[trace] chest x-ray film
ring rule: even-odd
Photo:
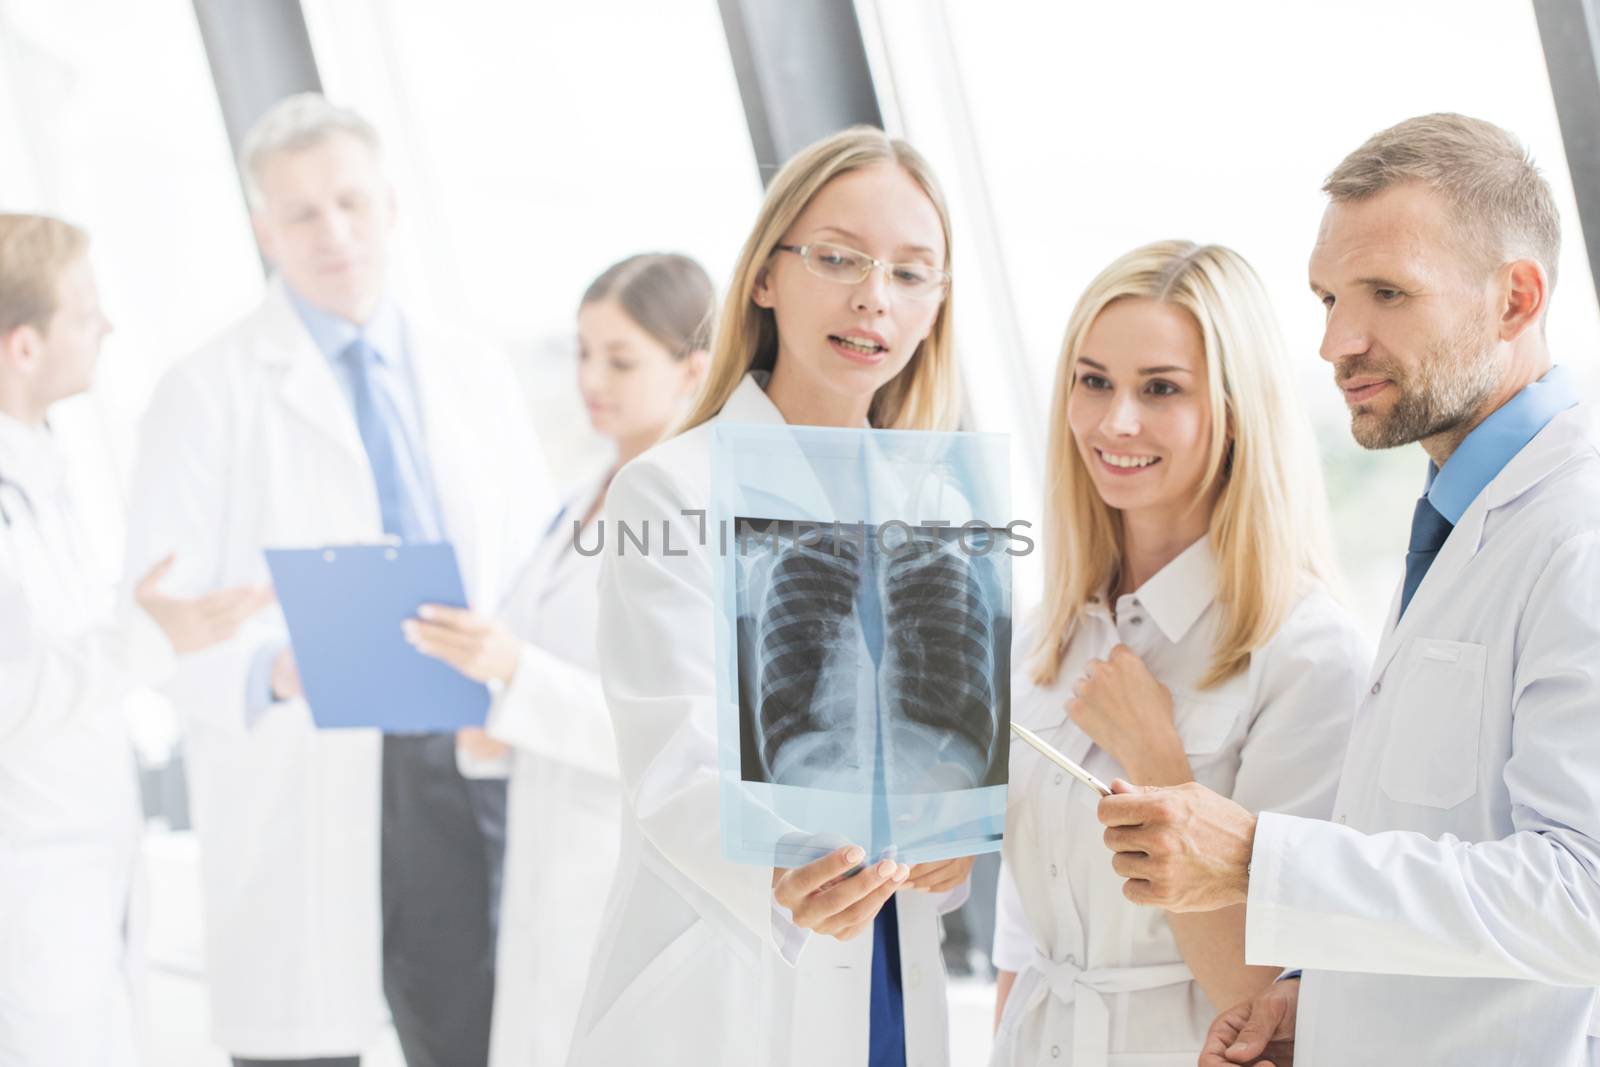
[[[713,429],[713,518],[720,533],[715,559],[719,758],[724,853],[736,861],[783,867],[805,864],[846,843],[912,863],[998,850],[1004,825],[1010,708],[1011,560],[1027,542],[1010,534],[1008,443],[1006,435],[717,424]]]

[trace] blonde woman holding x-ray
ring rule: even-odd
[[[1054,393],[1047,473],[1046,602],[1018,639],[1012,715],[1100,778],[1159,785],[1197,780],[1249,807],[1325,818],[1330,813],[1349,717],[1361,684],[1369,654],[1352,621],[1330,596],[1325,497],[1314,448],[1288,379],[1284,348],[1263,289],[1247,262],[1227,248],[1163,241],[1136,249],[1105,268],[1081,297],[1068,325]],[[1076,1067],[1190,1067],[1218,1006],[1230,1006],[1274,980],[1277,970],[1244,965],[1244,908],[1178,916],[1134,906],[1107,862],[1093,792],[1023,745],[1013,745],[994,960],[1000,968],[994,1064],[1072,1064]]]
[[[688,547],[686,554],[607,551],[601,575],[600,663],[615,730],[625,797],[621,861],[575,1041],[574,1064],[881,1066],[948,1062],[946,1010],[937,916],[963,899],[970,858],[908,867],[877,859],[850,845],[804,867],[781,871],[725,860],[720,838],[713,602],[714,534],[702,545],[692,510],[709,507],[712,423],[953,429],[957,412],[949,290],[949,217],[927,164],[912,148],[873,129],[856,127],[802,151],[775,176],[735,271],[714,339],[707,384],[684,430],[619,471],[608,495],[607,524],[655,527],[654,543]]]

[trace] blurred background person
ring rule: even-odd
[[[595,279],[582,298],[578,314],[580,390],[593,428],[615,446],[615,460],[569,495],[497,618],[431,604],[406,629],[414,646],[497,690],[486,727],[490,743],[462,753],[469,767],[490,754],[511,760],[506,849],[491,1047],[492,1067],[565,1063],[616,862],[620,798],[614,737],[599,678],[596,645],[597,582],[601,560],[592,530],[613,473],[662,437],[683,415],[705,372],[714,304],[713,286],[700,264],[682,255],[642,254],[618,262]]]
[[[82,522],[69,490],[68,464],[47,422],[53,404],[89,389],[102,340],[112,328],[101,308],[85,231],[51,217],[0,213],[0,1064],[44,1067],[116,1067],[137,1062],[140,943],[139,849],[142,820],[134,755],[122,707],[124,697],[170,672],[175,657],[230,637],[242,621],[271,602],[270,588],[248,585],[187,600],[166,597],[159,588],[172,560],[158,561],[136,585],[136,609],[120,618],[113,610],[113,582],[97,580]]]
[[[1339,768],[1327,753],[1343,750],[1369,653],[1353,620],[1329,592],[1333,569],[1324,490],[1316,453],[1288,380],[1288,360],[1267,295],[1247,261],[1225,247],[1169,240],[1138,247],[1107,266],[1086,288],[1067,326],[1052,404],[1047,476],[1044,605],[1018,639],[1012,715],[1101,778],[1162,785],[1199,780],[1255,810],[1267,807],[1324,819],[1331,813]],[[994,959],[998,967],[994,1064],[1192,1066],[1216,1005],[1230,1005],[1271,983],[1279,969],[1244,965],[1244,908],[1191,915],[1163,914],[1125,901],[1118,876],[1106,864],[1093,791],[1019,743],[1013,746]]]
[[[376,133],[363,118],[312,93],[278,102],[244,140],[241,162],[257,240],[276,273],[259,308],[167,374],[144,420],[129,536],[131,561],[157,558],[177,548],[184,581],[205,584],[263,578],[263,547],[377,541],[454,543],[470,603],[498,604],[550,519],[555,502],[511,367],[470,339],[426,327],[403,313],[386,280],[396,197],[381,171]],[[391,1016],[410,1067],[472,1067],[486,1062],[493,993],[493,954],[504,829],[505,781],[463,778],[453,734],[380,735],[368,730],[318,731],[310,718],[282,621],[279,613],[182,670],[173,696],[186,725],[190,782],[201,845],[213,1034],[240,1064],[293,1059],[353,1064]]]

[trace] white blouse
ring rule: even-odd
[[[513,681],[497,693],[486,724],[489,735],[514,746],[508,793],[507,837],[501,902],[490,1067],[565,1063],[617,859],[621,798],[611,721],[601,688],[597,658],[598,579],[601,559],[592,522],[574,543],[574,521],[584,518],[606,490],[606,475],[584,480],[543,538],[502,608],[502,620],[524,642]]]
[[[1371,656],[1349,615],[1325,591],[1313,591],[1299,601],[1271,641],[1253,655],[1247,668],[1209,691],[1197,685],[1209,669],[1223,612],[1215,600],[1218,576],[1208,538],[1201,538],[1117,606],[1116,615],[1096,596],[1070,639],[1056,684],[1041,689],[1028,678],[1026,633],[1015,644],[1012,715],[1103,780],[1128,776],[1119,763],[1069,720],[1065,708],[1088,660],[1105,658],[1118,643],[1128,645],[1173,695],[1175,723],[1196,780],[1253,811],[1268,810],[1322,818],[1329,816],[1352,716]],[[1010,746],[1010,785],[994,951],[995,966],[1018,973],[995,1038],[993,1064],[1073,1064],[1077,1067],[1192,1067],[1217,1006],[1211,1004],[1183,961],[1163,911],[1127,902],[1103,841],[1094,792],[1020,744]]]

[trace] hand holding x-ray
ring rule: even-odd
[[[954,889],[968,878],[977,857],[967,856],[954,859],[925,862],[913,866],[908,876],[905,888],[932,893],[943,893]]]
[[[773,870],[774,900],[789,910],[796,925],[843,941],[852,939],[870,926],[887,900],[907,880],[909,867],[889,859],[883,859],[869,867],[859,867],[865,855],[863,848],[853,845],[840,848],[818,860],[801,867]]]

